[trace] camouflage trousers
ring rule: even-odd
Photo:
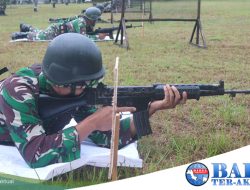
[[[32,28],[30,32],[28,32],[28,39],[33,41],[38,40],[52,40],[57,36],[61,34],[60,27],[59,29],[60,25],[53,24],[51,25],[47,28],[48,29],[42,30],[36,28]]]

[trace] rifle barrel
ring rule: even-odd
[[[235,98],[236,94],[250,94],[250,90],[225,90],[224,94],[229,94],[229,96],[233,98],[234,96]]]
[[[250,94],[250,90],[225,90],[225,92],[223,93],[227,94],[231,94],[235,93],[235,94],[239,93],[244,94]]]

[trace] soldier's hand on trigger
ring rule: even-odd
[[[106,106],[104,107],[99,109],[94,113],[87,118],[88,119],[89,119],[94,123],[92,123],[95,128],[95,130],[104,131],[106,131],[111,130],[112,124],[112,115],[113,107],[111,106]],[[136,108],[134,107],[117,107],[116,113],[117,112],[132,112],[136,111]]]

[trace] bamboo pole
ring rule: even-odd
[[[119,57],[116,57],[116,61],[114,71],[114,89],[113,102],[112,121],[112,130],[110,156],[110,165],[109,170],[108,179],[113,181],[116,180],[117,180],[117,167],[118,151],[119,137],[120,119],[120,114],[118,113],[116,113],[117,107],[117,96],[118,78],[118,71]]]

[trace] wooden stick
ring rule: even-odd
[[[114,181],[118,179],[117,166],[118,157],[118,153],[119,137],[120,121],[120,115],[121,114],[117,113],[115,119],[116,123],[115,128],[114,140],[113,153],[113,164],[111,174],[111,180]]]
[[[144,3],[142,8],[143,8],[142,16],[142,20],[144,19],[145,9],[144,11],[145,7],[145,6]],[[144,37],[144,22],[142,21],[142,37]]]
[[[117,105],[117,96],[118,78],[118,71],[119,57],[117,57],[116,60],[116,62],[114,70],[114,89],[113,102],[112,121],[112,129],[111,144],[110,163],[108,178],[109,179],[113,180],[111,181],[117,180],[117,163],[118,151],[119,137],[120,119],[120,115],[116,113]]]
[[[121,20],[123,29],[123,33],[125,37],[125,43],[124,47],[126,47],[126,49],[129,49],[129,41],[126,29],[126,26],[124,18]]]

